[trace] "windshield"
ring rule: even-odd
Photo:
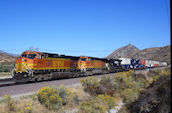
[[[21,55],[21,57],[28,57],[26,56],[28,55],[25,54]]]
[[[86,61],[86,58],[81,58],[82,61]]]
[[[36,57],[36,54],[30,54],[29,53],[28,58],[33,59]]]

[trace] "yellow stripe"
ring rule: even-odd
[[[33,70],[47,70],[60,69],[73,69],[70,67],[57,67],[59,68],[55,67],[49,67],[47,68],[44,67],[40,68],[33,68]]]
[[[49,59],[47,60],[66,60],[70,61],[72,59],[64,58],[44,58],[45,60]]]

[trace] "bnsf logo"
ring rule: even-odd
[[[64,66],[64,61],[53,61],[53,66],[57,66],[61,67]]]

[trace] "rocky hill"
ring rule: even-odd
[[[11,64],[15,63],[15,62],[17,58],[17,56],[12,55],[2,51],[0,51],[0,64]]]
[[[130,44],[127,44],[129,45],[120,48],[115,51],[108,56],[106,57],[109,58],[122,58],[120,57],[125,58],[131,58],[133,54],[138,53],[140,50],[134,46]]]
[[[133,54],[132,56],[133,58],[146,59],[161,61],[166,61],[169,65],[170,61],[170,58],[171,54],[170,50],[170,46],[163,46],[165,47],[160,47],[148,48],[140,51],[136,54]]]
[[[144,59],[155,60],[160,61],[164,61],[168,63],[169,65],[170,63],[171,58],[170,60],[171,53],[170,51],[171,47],[169,44],[169,46],[159,47],[148,48],[141,50],[140,50],[134,46],[130,44],[129,45],[122,47],[118,49],[108,56],[106,57],[109,58],[121,58],[121,57],[125,58],[129,58]]]

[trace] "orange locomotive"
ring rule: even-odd
[[[103,73],[106,73],[108,69],[107,64],[107,62],[105,62],[105,59],[95,58],[94,57],[80,56],[80,58],[78,62],[78,67],[81,71],[82,72],[87,72],[88,75]]]
[[[78,57],[73,56],[69,56],[54,54],[46,53],[42,52],[30,51],[26,51],[21,54],[21,57],[16,60],[16,65],[13,71],[13,77],[14,81],[20,83],[32,81],[38,81],[55,79],[62,78],[74,77],[85,76],[90,75],[103,73],[107,73],[114,69],[116,70],[117,69],[113,67],[116,66],[113,64],[112,66],[112,61],[114,62],[114,60],[111,61],[111,60],[103,59],[91,57],[82,56]]]
[[[13,77],[16,82],[23,82],[34,81],[49,80],[53,78],[53,72],[68,72],[68,73],[64,73],[65,75],[70,73],[69,72],[71,72],[78,71],[77,62],[79,58],[79,57],[66,56],[62,55],[46,53],[33,51],[26,51],[21,54],[21,57],[16,60],[16,65],[13,71]],[[55,76],[59,76],[63,74],[61,73],[55,73],[57,75]]]

